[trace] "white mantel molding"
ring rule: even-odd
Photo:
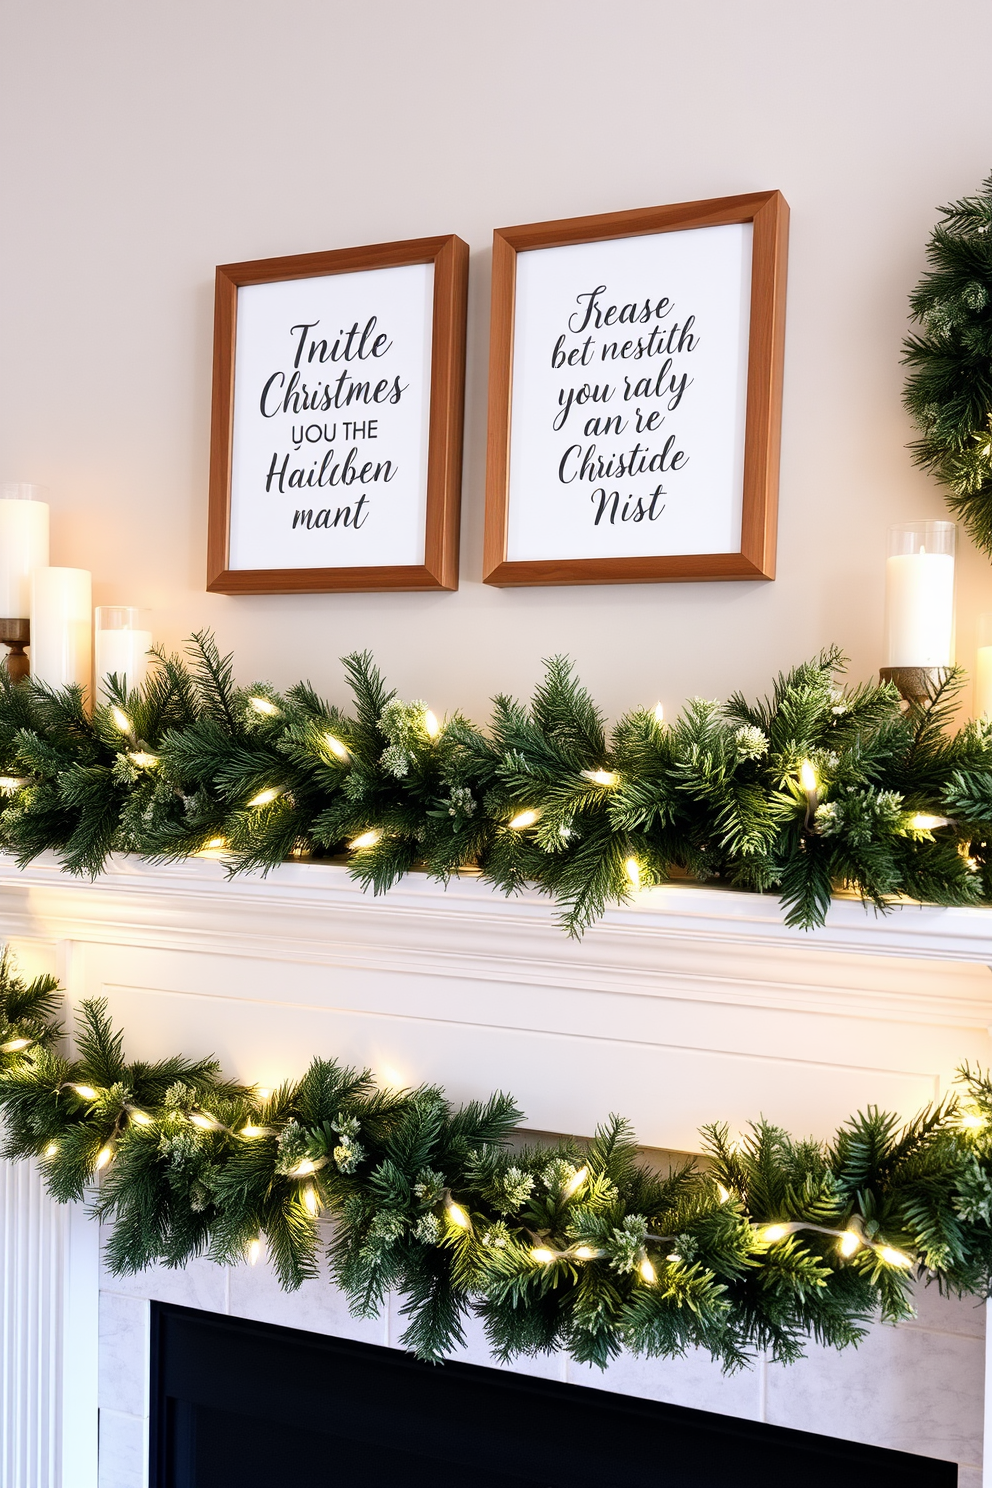
[[[61,870],[53,854],[46,854],[24,869],[0,854],[0,936],[203,952],[278,961],[595,991],[679,995],[705,1000],[829,1012],[934,1018],[942,1024],[992,1025],[992,910],[899,904],[883,915],[851,898],[833,901],[824,927],[808,932],[787,927],[777,899],[682,881],[639,892],[635,902],[612,909],[578,941],[566,936],[548,899],[533,889],[507,899],[476,877],[460,877],[444,885],[415,872],[379,898],[359,887],[341,864],[288,863],[269,873],[227,878],[222,864],[202,858],[158,867],[132,857],[116,857],[96,880],[74,878]]]

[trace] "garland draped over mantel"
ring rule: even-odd
[[[779,677],[770,698],[753,704],[736,694],[725,705],[694,698],[670,725],[659,707],[628,712],[608,734],[601,714],[563,659],[553,659],[529,707],[501,695],[485,732],[458,714],[439,721],[424,703],[398,701],[365,653],[344,659],[355,708],[347,715],[301,682],[282,696],[266,684],[241,689],[209,634],[191,641],[188,661],[160,655],[143,690],[127,693],[113,678],[91,717],[80,688],[57,692],[28,680],[13,685],[0,669],[0,843],[25,864],[45,849],[55,850],[67,871],[96,875],[113,850],[163,860],[206,854],[224,858],[232,871],[273,867],[287,858],[348,855],[353,876],[382,893],[418,863],[440,879],[471,869],[509,894],[530,882],[556,900],[568,930],[578,934],[613,903],[676,872],[779,895],[791,926],[821,925],[834,887],[843,886],[883,910],[896,895],[950,906],[992,901],[992,725],[984,719],[947,731],[962,674],[953,672],[926,705],[903,710],[892,684],[837,687],[842,658],[835,648]]]
[[[951,1096],[905,1125],[873,1108],[850,1119],[830,1142],[800,1141],[761,1121],[737,1142],[718,1124],[703,1129],[707,1168],[688,1160],[661,1176],[641,1163],[629,1127],[612,1117],[591,1141],[514,1147],[520,1112],[507,1094],[455,1110],[436,1086],[403,1091],[377,1089],[372,1077],[317,1058],[302,1077],[270,1093],[225,1082],[213,1060],[168,1057],[154,1063],[130,1063],[100,1001],[82,1004],[73,1061],[59,1053],[58,984],[45,976],[26,986],[5,958],[0,965],[0,1108],[6,1120],[6,1155],[36,1158],[54,1199],[79,1200],[96,1179],[95,1215],[114,1222],[106,1257],[113,1274],[135,1272],[158,1260],[175,1268],[204,1253],[223,1265],[255,1260],[263,1245],[287,1290],[316,1275],[322,1247],[357,1316],[376,1315],[391,1288],[403,1295],[407,1345],[424,1359],[440,1359],[462,1341],[465,1315],[478,1314],[499,1359],[557,1349],[602,1367],[622,1349],[673,1357],[696,1345],[734,1369],[763,1349],[782,1362],[796,1359],[808,1337],[839,1347],[858,1342],[874,1314],[893,1321],[909,1315],[912,1277],[933,1278],[944,1292],[988,1295],[992,1266],[992,1088],[988,1075],[961,1070],[964,1101]]]

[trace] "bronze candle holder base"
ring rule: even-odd
[[[951,674],[953,669],[949,667],[897,666],[880,668],[881,681],[894,683],[903,698],[910,704],[925,705],[933,701],[939,688]]]
[[[0,642],[10,648],[4,664],[12,682],[18,682],[28,676],[30,671],[29,658],[25,655],[24,647],[30,643],[30,621],[26,619],[0,619]]]

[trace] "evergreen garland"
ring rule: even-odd
[[[949,489],[948,503],[979,547],[992,556],[992,231],[992,175],[983,184],[981,192],[940,209],[943,221],[935,228],[926,252],[930,267],[910,297],[912,316],[923,328],[904,342],[904,360],[911,370],[906,383],[905,405],[923,434],[911,447],[915,460]]]
[[[225,857],[231,872],[271,868],[290,857],[346,858],[356,879],[382,893],[417,864],[442,880],[469,869],[510,894],[531,883],[556,900],[566,928],[579,934],[610,904],[676,873],[779,895],[791,926],[821,925],[834,888],[845,887],[882,910],[896,897],[960,906],[992,901],[992,725],[984,719],[947,731],[962,674],[953,672],[926,705],[903,710],[891,684],[837,687],[842,658],[834,648],[778,678],[770,698],[754,704],[735,694],[726,704],[694,699],[670,726],[652,709],[633,710],[608,733],[602,715],[562,658],[552,660],[530,706],[499,696],[486,732],[457,714],[440,723],[422,702],[403,703],[387,687],[367,654],[345,658],[355,708],[347,715],[300,683],[281,696],[265,683],[244,690],[209,634],[192,640],[189,661],[160,655],[143,690],[127,693],[111,678],[106,701],[89,713],[78,687],[58,692],[29,680],[13,685],[0,668],[0,844],[25,864],[45,849],[55,850],[68,872],[96,875],[110,852],[135,852],[159,861],[206,853]]]
[[[521,1147],[514,1132],[522,1115],[508,1094],[454,1109],[439,1088],[380,1091],[369,1074],[316,1058],[303,1076],[271,1094],[223,1081],[214,1061],[176,1058],[130,1063],[100,1001],[82,1004],[74,1060],[61,1053],[55,983],[46,977],[26,986],[5,956],[0,966],[0,1108],[6,1120],[6,1157],[35,1159],[55,1200],[79,1200],[99,1181],[91,1212],[113,1224],[106,1255],[112,1274],[133,1273],[157,1261],[176,1269],[201,1254],[227,1266],[256,1258],[263,1243],[285,1289],[316,1275],[325,1246],[334,1278],[359,1316],[375,1316],[392,1288],[404,1296],[405,1344],[424,1359],[440,1360],[462,1341],[466,1315],[478,1315],[498,1359],[562,1349],[577,1361],[604,1365],[622,1350],[675,1357],[698,1345],[733,1370],[762,1350],[781,1362],[797,1359],[809,1338],[838,1347],[857,1343],[874,1315],[894,1322],[910,1315],[913,1277],[935,1281],[943,1292],[986,1296],[992,1280],[992,1087],[988,1075],[962,1069],[963,1102],[953,1095],[905,1125],[872,1107],[848,1121],[831,1141],[798,1140],[761,1120],[737,1143],[719,1124],[704,1129],[705,1166],[688,1159],[663,1175],[644,1165],[627,1124],[613,1116],[590,1143],[568,1141]]]

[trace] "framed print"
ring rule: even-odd
[[[440,237],[219,266],[216,279],[207,589],[228,594],[457,589],[468,246],[456,236]]]
[[[778,190],[740,196],[500,229],[494,235],[484,579],[499,586],[774,578],[788,220],[788,206]]]

